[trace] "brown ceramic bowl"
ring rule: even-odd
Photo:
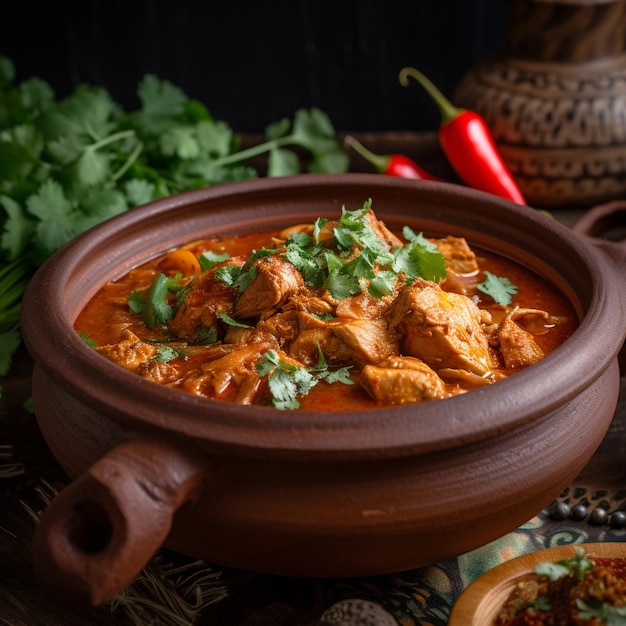
[[[35,572],[44,584],[59,594],[98,605],[120,590],[162,544],[223,566],[284,575],[324,577],[365,576],[410,569],[463,553],[513,530],[549,503],[580,472],[600,443],[612,419],[620,386],[617,356],[626,332],[622,256],[610,257],[559,223],[530,209],[458,185],[404,180],[371,174],[311,175],[228,184],[164,199],[118,216],[74,240],[44,265],[32,279],[23,302],[23,333],[34,362],[33,397],[39,425],[53,453],[74,482],[53,500],[40,522],[34,545]],[[464,395],[419,405],[358,412],[294,412],[211,401],[151,383],[111,363],[86,346],[71,328],[75,317],[98,288],[148,258],[193,239],[287,225],[361,206],[370,197],[378,214],[390,227],[407,225],[430,236],[464,235],[470,243],[507,255],[543,275],[566,294],[581,317],[580,328],[554,353],[509,379]]]

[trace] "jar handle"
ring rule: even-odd
[[[169,533],[176,510],[197,497],[203,477],[201,463],[188,451],[179,450],[170,442],[151,438],[124,440],[92,465],[85,473],[56,496],[45,511],[36,529],[33,544],[33,562],[35,575],[42,585],[64,603],[79,607],[94,607],[108,601],[130,583],[134,577],[162,545]]]
[[[609,256],[615,267],[622,295],[623,308],[626,313],[626,283],[624,278],[626,274],[626,201],[618,200],[594,206],[585,212],[575,223],[572,227],[573,231],[585,237],[589,242]],[[626,375],[626,342],[621,347],[618,357],[621,375]]]
[[[626,201],[617,200],[594,206],[581,215],[572,227],[573,231],[583,236],[593,244],[602,249],[617,263],[618,267],[626,267]]]

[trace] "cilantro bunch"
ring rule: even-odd
[[[267,176],[291,175],[300,172],[303,152],[308,158],[308,171],[337,173],[347,171],[348,159],[327,116],[318,109],[296,111],[294,119],[278,121],[267,128],[265,142],[242,151],[240,138],[226,122],[214,118],[204,104],[188,97],[178,87],[149,74],[138,83],[139,110],[125,112],[104,88],[82,85],[61,101],[47,82],[35,77],[16,84],[14,66],[9,58],[0,57],[0,376],[8,373],[11,357],[21,342],[19,316],[21,297],[30,275],[47,258],[67,242],[93,225],[141,204],[182,191],[220,183],[257,177],[261,174],[249,161],[260,154],[268,154]]]

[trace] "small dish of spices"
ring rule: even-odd
[[[626,543],[615,542],[560,546],[530,553],[508,561],[488,571],[473,582],[461,595],[453,607],[448,626],[541,626],[548,624],[555,626],[626,626]]]

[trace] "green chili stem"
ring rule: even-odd
[[[400,83],[404,86],[408,86],[409,82],[408,78],[412,77],[421,85],[430,96],[438,107],[441,113],[443,123],[449,122],[458,116],[463,110],[453,105],[443,94],[423,73],[416,69],[411,67],[406,67],[401,70],[399,77]]]

